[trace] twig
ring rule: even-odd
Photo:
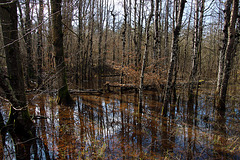
[[[0,6],[7,5],[9,5],[13,3],[17,2],[17,0],[11,0],[13,1],[2,3],[0,3]]]

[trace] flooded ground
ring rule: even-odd
[[[189,104],[186,100],[183,89],[178,92],[178,99],[175,103],[170,105],[168,112],[166,116],[162,116],[161,100],[156,92],[148,91],[144,93],[144,102],[143,114],[137,114],[138,96],[135,92],[120,94],[107,93],[99,95],[74,95],[76,103],[72,108],[68,107],[56,105],[56,95],[43,94],[32,100],[29,106],[30,113],[35,117],[34,121],[36,125],[36,138],[32,139],[21,144],[14,144],[13,138],[10,133],[1,134],[0,159],[16,159],[16,155],[23,154],[28,154],[28,159],[240,159],[240,131],[239,127],[240,121],[240,111],[239,98],[233,96],[229,98],[226,113],[219,113],[215,110],[213,105],[214,101],[211,89],[200,90],[198,100],[193,104]],[[1,112],[5,123],[8,117],[9,107],[5,103],[1,102]],[[23,151],[19,150],[19,145],[27,144]],[[33,95],[29,95],[29,100],[32,99]]]

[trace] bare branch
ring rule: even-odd
[[[9,5],[13,3],[17,2],[17,0],[11,0],[13,1],[2,3],[0,3],[0,6],[7,5]]]

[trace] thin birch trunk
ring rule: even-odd
[[[227,90],[228,86],[228,82],[230,77],[231,71],[231,64],[233,63],[233,59],[232,58],[236,51],[236,49],[237,45],[235,45],[235,41],[236,31],[235,26],[238,15],[239,0],[233,0],[232,6],[230,19],[229,23],[228,32],[227,44],[225,52],[224,68],[223,72],[222,81],[220,88],[220,92],[218,102],[217,108],[221,111],[225,111],[226,107],[225,106]]]
[[[185,0],[181,0],[179,6],[179,8],[178,13],[176,19],[177,17],[176,27],[174,29],[173,34],[172,45],[171,49],[172,48],[170,61],[170,65],[168,70],[168,74],[166,87],[164,99],[164,110],[166,110],[167,109],[171,94],[172,82],[173,76],[173,72],[176,61],[177,56],[178,52],[178,44],[179,38],[182,22],[183,13],[186,1]]]
[[[224,37],[222,41],[222,48],[220,50],[219,60],[218,69],[218,74],[217,81],[216,94],[219,94],[220,92],[220,87],[222,84],[223,73],[225,60],[225,51],[227,46],[228,40],[228,30],[230,19],[231,10],[232,0],[228,0],[225,2],[224,19],[225,19],[223,31]]]
[[[140,80],[139,91],[139,102],[138,109],[139,113],[142,113],[142,106],[143,92],[144,76],[145,69],[147,64],[147,60],[149,44],[150,34],[149,32],[151,20],[153,16],[154,7],[154,3],[153,0],[151,0],[151,9],[148,19],[146,29],[146,37],[145,50],[143,56],[143,60],[141,70]]]

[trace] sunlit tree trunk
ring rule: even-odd
[[[236,43],[235,41],[236,31],[235,26],[238,15],[239,0],[233,0],[232,6],[231,13],[228,30],[227,29],[228,34],[227,43],[225,53],[224,68],[222,78],[222,82],[220,86],[220,92],[217,105],[218,109],[223,110],[225,110],[226,94],[227,94],[228,82],[230,77],[231,71],[231,65],[233,62],[233,58],[232,58],[235,54],[237,45],[234,44]]]
[[[109,22],[109,14],[110,8],[109,7],[108,0],[105,0],[106,8],[105,14],[106,20],[105,35],[104,49],[103,58],[103,64],[102,65],[106,63],[107,52],[108,46],[108,36]],[[104,70],[104,67],[103,68]]]
[[[68,88],[67,81],[65,64],[64,59],[63,42],[62,23],[61,8],[61,4],[62,0],[51,0],[51,4],[52,18],[53,40],[54,51],[56,64],[58,76],[58,88],[59,86],[58,95],[58,104],[61,104],[68,105],[73,103],[73,101],[69,93]]]
[[[154,7],[154,3],[153,0],[151,0],[151,11],[148,18],[146,29],[146,35],[145,50],[143,56],[143,60],[141,70],[140,80],[139,93],[139,113],[142,113],[142,106],[143,90],[144,74],[147,63],[148,50],[149,46],[150,33],[149,32],[151,20],[153,16]]]
[[[22,134],[27,134],[26,131],[28,132],[32,126],[32,122],[26,104],[26,97],[25,92],[23,70],[20,52],[18,38],[18,30],[17,23],[18,25],[16,0],[8,5],[1,5],[0,8],[1,22],[4,40],[7,68],[8,72],[8,76],[4,75],[2,69],[0,69],[0,73],[1,77],[0,84],[5,92],[7,97],[11,101],[12,105],[8,122],[8,124],[13,124],[16,130]],[[4,0],[0,3],[10,2],[9,0]]]
[[[177,16],[176,26],[173,31],[172,47],[171,52],[170,65],[168,71],[167,83],[166,86],[164,100],[164,109],[166,109],[168,105],[170,99],[171,93],[172,84],[173,76],[173,71],[176,64],[176,60],[177,56],[179,49],[178,51],[178,46],[179,36],[181,28],[183,13],[186,1],[185,0],[181,0],[179,6],[179,8]]]
[[[224,66],[225,60],[225,52],[228,40],[228,30],[230,19],[231,10],[232,0],[228,0],[225,2],[224,19],[225,19],[224,24],[223,32],[224,36],[222,42],[222,48],[220,50],[219,60],[218,67],[218,72],[217,83],[216,94],[219,94],[220,90],[220,87],[222,83],[223,73]]]

